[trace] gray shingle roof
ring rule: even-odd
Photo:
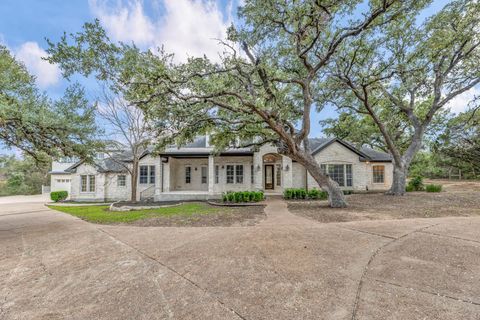
[[[343,145],[347,148],[356,153],[360,156],[360,161],[369,161],[388,162],[392,160],[392,158],[390,154],[383,152],[374,150],[368,147],[357,148],[351,143],[335,138],[310,138],[310,146],[313,154],[317,153],[335,141]]]
[[[389,162],[393,160],[390,154],[383,152],[374,150],[368,147],[356,148],[352,144],[336,138],[310,138],[309,141],[312,154],[316,154],[335,141],[338,142],[359,155],[361,161],[370,161]],[[167,155],[172,154],[178,155],[199,154],[203,154],[207,155],[213,152],[213,147],[207,147],[206,136],[199,136],[192,142],[180,148],[173,146],[168,147],[163,153]],[[127,150],[116,155],[114,159],[110,158],[100,159],[96,160],[94,164],[98,169],[99,172],[108,173],[106,172],[119,173],[126,172],[125,168],[120,162],[128,162],[132,160],[132,152]],[[221,154],[247,154],[253,153],[252,149],[242,148],[244,149],[229,149]],[[82,161],[76,163],[69,168],[64,171],[66,172],[75,172],[75,169],[84,162]],[[150,153],[150,149],[146,149],[143,153],[145,155]]]
[[[361,148],[361,151],[369,157],[371,161],[378,161],[382,162],[387,161],[392,161],[392,157],[390,154],[372,149],[364,146],[364,147]]]

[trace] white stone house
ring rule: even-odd
[[[267,145],[254,149],[230,149],[218,154],[214,154],[214,148],[208,144],[208,137],[198,137],[194,142],[180,148],[172,147],[155,156],[147,151],[142,155],[139,166],[137,200],[151,199],[158,201],[189,200],[201,200],[218,198],[226,191],[262,190],[267,194],[281,194],[285,188],[320,188],[303,166],[287,157],[278,154],[275,146]],[[350,144],[338,139],[325,139],[311,139],[311,146],[313,155],[322,168],[332,179],[338,182],[342,189],[363,191],[386,190],[391,187],[393,171],[390,155],[367,148],[356,149]],[[99,201],[130,200],[130,176],[123,167],[111,159],[97,159],[94,165],[78,162],[64,169],[61,173],[52,169],[52,192],[65,185],[53,181],[58,178],[70,181],[70,186],[64,186],[73,201]],[[124,161],[128,163],[128,157]]]

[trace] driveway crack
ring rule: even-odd
[[[471,300],[467,300],[462,298],[455,297],[448,295],[442,294],[437,292],[433,292],[416,288],[403,286],[399,284],[386,281],[372,278],[368,278],[375,281],[381,283],[401,288],[405,289],[412,290],[424,293],[449,299],[466,303],[475,305],[480,306],[480,302],[476,302]]]
[[[338,228],[362,233],[376,236],[385,238],[394,240],[397,239],[397,238],[390,236],[380,234],[357,229],[345,227],[344,226],[334,225]]]
[[[430,232],[418,231],[424,234],[433,235],[435,236],[449,238],[458,240],[471,242],[478,243],[480,244],[480,241],[469,239],[464,238],[455,236],[440,234],[432,232]]]
[[[414,230],[399,237],[395,238],[390,241],[385,243],[376,249],[370,257],[367,263],[364,268],[357,287],[355,299],[353,307],[351,320],[355,320],[356,318],[361,291],[363,287],[364,281],[369,268],[375,258],[381,250],[394,243],[405,238],[410,235],[417,232],[421,232],[429,228],[436,226],[441,223],[437,223],[431,225]]]
[[[230,307],[223,301],[213,295],[206,289],[197,283],[171,267],[154,257],[125,242],[117,238],[108,232],[103,229],[99,228],[97,229],[104,233],[116,241],[117,241],[128,247],[148,259],[158,264],[172,272],[180,277],[206,294],[211,297],[222,306],[222,307],[236,315],[239,318],[243,320],[248,320],[246,318],[234,309]]]

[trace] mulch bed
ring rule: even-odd
[[[480,215],[480,193],[473,191],[466,191],[464,192],[444,192],[436,193],[416,192],[408,193],[402,197],[387,196],[383,194],[355,194],[347,196],[347,200],[350,205],[346,208],[332,208],[328,207],[328,202],[324,201],[288,201],[288,208],[292,213],[307,217],[324,223],[335,222],[343,222],[361,220],[397,219],[414,218],[429,218],[451,216],[473,216]]]

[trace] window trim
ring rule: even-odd
[[[214,171],[215,169],[215,175],[214,179],[215,179],[214,183],[217,184],[219,183],[219,165],[215,165]]]
[[[380,185],[381,184],[385,184],[385,165],[372,165],[372,183]],[[382,168],[381,174],[382,177],[382,181],[380,182],[375,182],[375,176],[376,172],[377,174],[379,173],[375,171],[375,168]]]
[[[143,165],[139,165],[138,178],[138,184],[143,185],[151,185],[155,184],[156,178],[155,176],[156,172],[156,165],[145,164]],[[146,168],[146,175],[142,175],[142,168]],[[143,178],[147,179],[144,181],[142,181],[142,177]]]
[[[276,164],[275,167],[275,186],[280,187],[282,186],[282,164]]]
[[[192,166],[190,165],[185,165],[184,168],[184,183],[187,184],[191,184],[192,178]],[[187,168],[188,170],[188,176],[187,175]],[[187,179],[187,177],[188,178],[188,182]]]
[[[225,165],[225,184],[236,184],[241,185],[245,184],[245,164],[243,163],[230,163]],[[229,175],[228,173],[229,167],[233,167],[233,174],[231,175],[232,181],[233,182],[229,182]],[[237,174],[237,169],[238,167],[242,167],[242,174],[240,175]],[[238,177],[239,179],[241,176],[241,182],[238,181]]]
[[[126,187],[126,175],[117,175],[117,186],[120,187]],[[119,183],[121,182],[119,181],[123,181],[123,185]],[[124,179],[120,179],[121,176]]]
[[[199,167],[201,168],[200,172],[201,176],[201,184],[208,184],[208,166],[203,165],[203,166]],[[204,168],[205,170],[205,176],[204,173]]]
[[[96,176],[94,175],[90,175],[86,174],[88,175],[80,175],[80,193],[95,193],[96,191]],[[83,188],[83,187],[84,177],[85,179],[85,192]],[[92,181],[93,179],[93,183],[92,185]]]
[[[252,164],[251,163],[250,169],[251,181],[250,181],[252,185],[255,183],[254,165]]]
[[[245,170],[243,169],[245,169],[243,164],[236,164],[235,167],[235,184],[244,184]],[[238,174],[238,169],[241,168],[241,175]],[[239,178],[241,178],[241,180],[239,183]]]
[[[337,165],[343,167],[343,185],[338,185],[342,188],[353,188],[354,177],[353,174],[353,165],[350,163],[323,163],[320,165],[322,173],[328,175],[332,180],[337,181],[330,177],[329,170],[329,166],[333,166]],[[347,177],[349,176],[347,172],[347,166],[350,166],[351,170],[350,171],[350,179]],[[347,185],[349,180],[351,181],[351,185]]]

